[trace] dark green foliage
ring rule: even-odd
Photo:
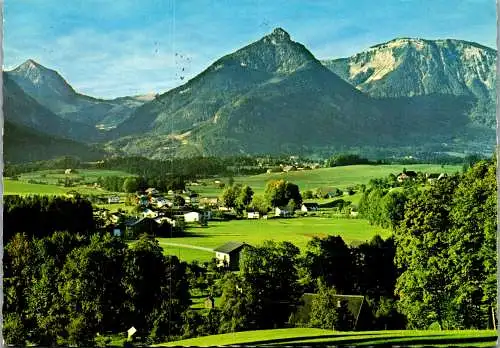
[[[496,272],[496,188],[495,169],[496,163],[479,162],[460,177],[454,177],[439,182],[429,189],[421,192],[408,202],[403,222],[397,231],[395,240],[397,245],[396,262],[403,272],[398,279],[396,288],[400,298],[399,307],[408,318],[409,327],[425,328],[435,323],[444,329],[451,328],[485,328],[490,326],[491,307],[496,306],[495,276]]]
[[[94,228],[93,211],[91,203],[89,201],[78,196],[74,198],[69,198],[54,196],[4,196],[4,223],[3,227],[4,235],[4,239],[7,243],[13,235],[18,232],[24,232],[29,236],[41,237],[50,235],[53,231],[68,231],[72,233],[79,233],[86,234],[92,232]]]
[[[288,242],[275,243],[267,240],[262,246],[246,248],[242,253],[240,261],[240,275],[228,274],[224,280],[221,310],[221,332],[231,332],[246,329],[282,328],[287,321],[292,311],[298,303],[300,295],[300,289],[298,284],[297,261],[299,249]]]
[[[327,167],[345,166],[349,165],[366,164],[370,164],[370,161],[368,159],[360,157],[358,154],[339,154],[332,157],[327,161]]]
[[[355,319],[347,307],[347,301],[338,299],[336,296],[336,291],[332,288],[330,288],[320,285],[318,293],[313,298],[311,306],[310,319],[309,326],[325,329],[329,329],[341,331],[347,331],[352,329]]]
[[[317,289],[314,280],[319,278],[325,286],[335,288],[336,292],[340,294],[352,294],[354,289],[355,281],[355,260],[349,248],[345,243],[340,236],[329,236],[323,239],[315,237],[308,243],[306,253],[301,264],[305,269],[306,286],[309,292],[315,292]]]
[[[282,180],[272,180],[267,183],[265,191],[265,197],[269,205],[273,207],[281,207],[286,206],[292,199],[296,206],[300,206],[302,202],[302,198],[300,194],[298,186],[290,182]]]
[[[144,236],[131,248],[115,237],[94,235],[89,238],[81,238],[67,232],[58,232],[49,237],[30,240],[20,234],[15,235],[6,247],[5,263],[6,267],[4,312],[7,320],[6,337],[8,343],[20,343],[24,340],[43,346],[75,344],[93,346],[97,333],[123,332],[132,326],[137,327],[143,338],[149,337],[151,342],[163,341],[180,334],[182,325],[182,314],[190,304],[185,267],[176,257],[165,257],[156,241]]]

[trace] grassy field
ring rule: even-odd
[[[329,344],[356,346],[402,345],[414,347],[429,346],[441,346],[486,347],[494,347],[497,337],[496,332],[492,330],[437,331],[412,331],[408,330],[388,331],[342,332],[309,328],[292,328],[285,329],[250,331],[201,337],[156,345],[156,347],[181,346],[216,346],[244,344],[249,345],[276,345],[299,346],[322,346]]]
[[[169,239],[159,238],[160,242],[159,243],[162,248],[165,255],[173,255],[177,256],[180,260],[184,261],[189,262],[196,260],[200,262],[210,261],[211,259],[215,257],[215,253],[201,250],[177,246],[173,246],[165,244],[164,240],[172,241]],[[184,243],[184,240],[181,241]],[[176,241],[179,239],[175,239]]]
[[[432,173],[440,173],[444,172],[449,174],[461,171],[462,167],[457,165],[446,165],[419,164],[415,165],[358,165],[328,168],[322,168],[313,170],[265,174],[250,176],[234,177],[235,183],[248,184],[258,194],[262,194],[265,188],[266,182],[270,180],[281,179],[290,181],[298,185],[301,191],[310,190],[320,187],[327,187],[329,186],[344,189],[348,186],[359,184],[367,184],[370,179],[374,178],[385,177],[392,173],[396,175],[400,173],[404,169]],[[198,186],[192,188],[205,196],[218,196],[222,193],[223,189],[218,188],[213,180],[205,180],[206,186]],[[226,177],[218,179],[227,184],[228,180]]]
[[[103,170],[90,170],[80,169],[76,173],[68,174],[64,174],[64,170],[46,170],[20,174],[18,180],[4,179],[4,195],[25,195],[32,194],[59,195],[74,190],[82,194],[105,194],[110,192],[105,190],[89,187],[85,184],[92,184],[97,181],[97,177],[116,176],[130,176],[132,175],[121,171]],[[65,178],[76,179],[81,179],[81,183],[73,187],[63,187],[57,185],[58,180],[64,180]],[[44,182],[40,184],[29,183],[30,181]]]
[[[157,238],[167,254],[171,252],[175,255],[180,255],[181,259],[188,261],[196,259],[202,261],[208,260],[215,255],[206,251],[168,246],[164,243],[179,243],[213,249],[229,241],[238,241],[245,242],[251,245],[260,245],[264,240],[289,241],[301,249],[315,236],[324,237],[328,235],[340,235],[348,243],[356,244],[371,239],[374,235],[378,234],[385,238],[390,235],[390,231],[376,226],[371,226],[366,220],[360,219],[334,218],[306,217],[302,218],[257,220],[236,220],[224,222],[211,221],[207,227],[192,227],[187,231],[186,236],[177,238]]]

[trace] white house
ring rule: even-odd
[[[291,215],[291,213],[285,208],[276,207],[275,212],[275,216],[286,217],[292,216]]]
[[[185,223],[186,222],[198,222],[201,220],[202,216],[199,212],[191,212],[184,214]]]
[[[250,219],[259,219],[260,217],[260,216],[259,212],[248,212],[247,214],[247,218]]]
[[[108,198],[108,204],[116,203],[120,203],[120,197],[118,196],[111,196],[109,197]]]
[[[305,212],[316,211],[319,209],[319,205],[316,203],[303,203],[301,207],[301,211]]]

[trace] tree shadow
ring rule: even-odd
[[[265,344],[271,346],[278,344],[283,343],[291,347],[303,346],[314,347],[324,346],[327,344],[334,344],[339,347],[346,346],[355,346],[359,344],[364,345],[369,342],[371,347],[372,345],[381,346],[392,346],[396,345],[401,346],[428,345],[441,345],[466,344],[470,343],[469,347],[474,347],[473,343],[480,343],[491,342],[493,348],[498,337],[493,335],[478,337],[451,337],[448,335],[437,335],[430,337],[418,337],[392,336],[361,338],[356,338],[362,335],[377,335],[375,333],[365,334],[355,335],[357,337],[350,339],[344,339],[340,341],[333,340],[331,341],[323,341],[323,339],[344,337],[348,335],[309,336],[303,337],[297,337],[290,339],[263,340],[259,341],[248,342],[244,343],[249,345],[260,344]],[[319,340],[316,342],[299,342],[309,340]],[[378,335],[384,335],[382,332]]]

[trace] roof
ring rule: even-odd
[[[317,294],[310,293],[306,293],[301,297],[302,305],[299,306],[293,316],[291,321],[295,323],[305,323],[309,322],[309,318],[313,299]],[[353,330],[357,323],[357,319],[361,311],[361,308],[364,301],[364,296],[360,295],[347,295],[339,294],[334,296],[334,300],[347,301],[347,306],[349,311],[355,319],[354,325]]]
[[[231,241],[232,242],[228,242],[214,249],[215,252],[227,253],[228,254],[232,252],[236,251],[247,245],[246,243]]]
[[[317,203],[303,203],[304,206],[309,208],[314,207],[312,208],[317,207],[315,208],[319,207],[319,204]]]

